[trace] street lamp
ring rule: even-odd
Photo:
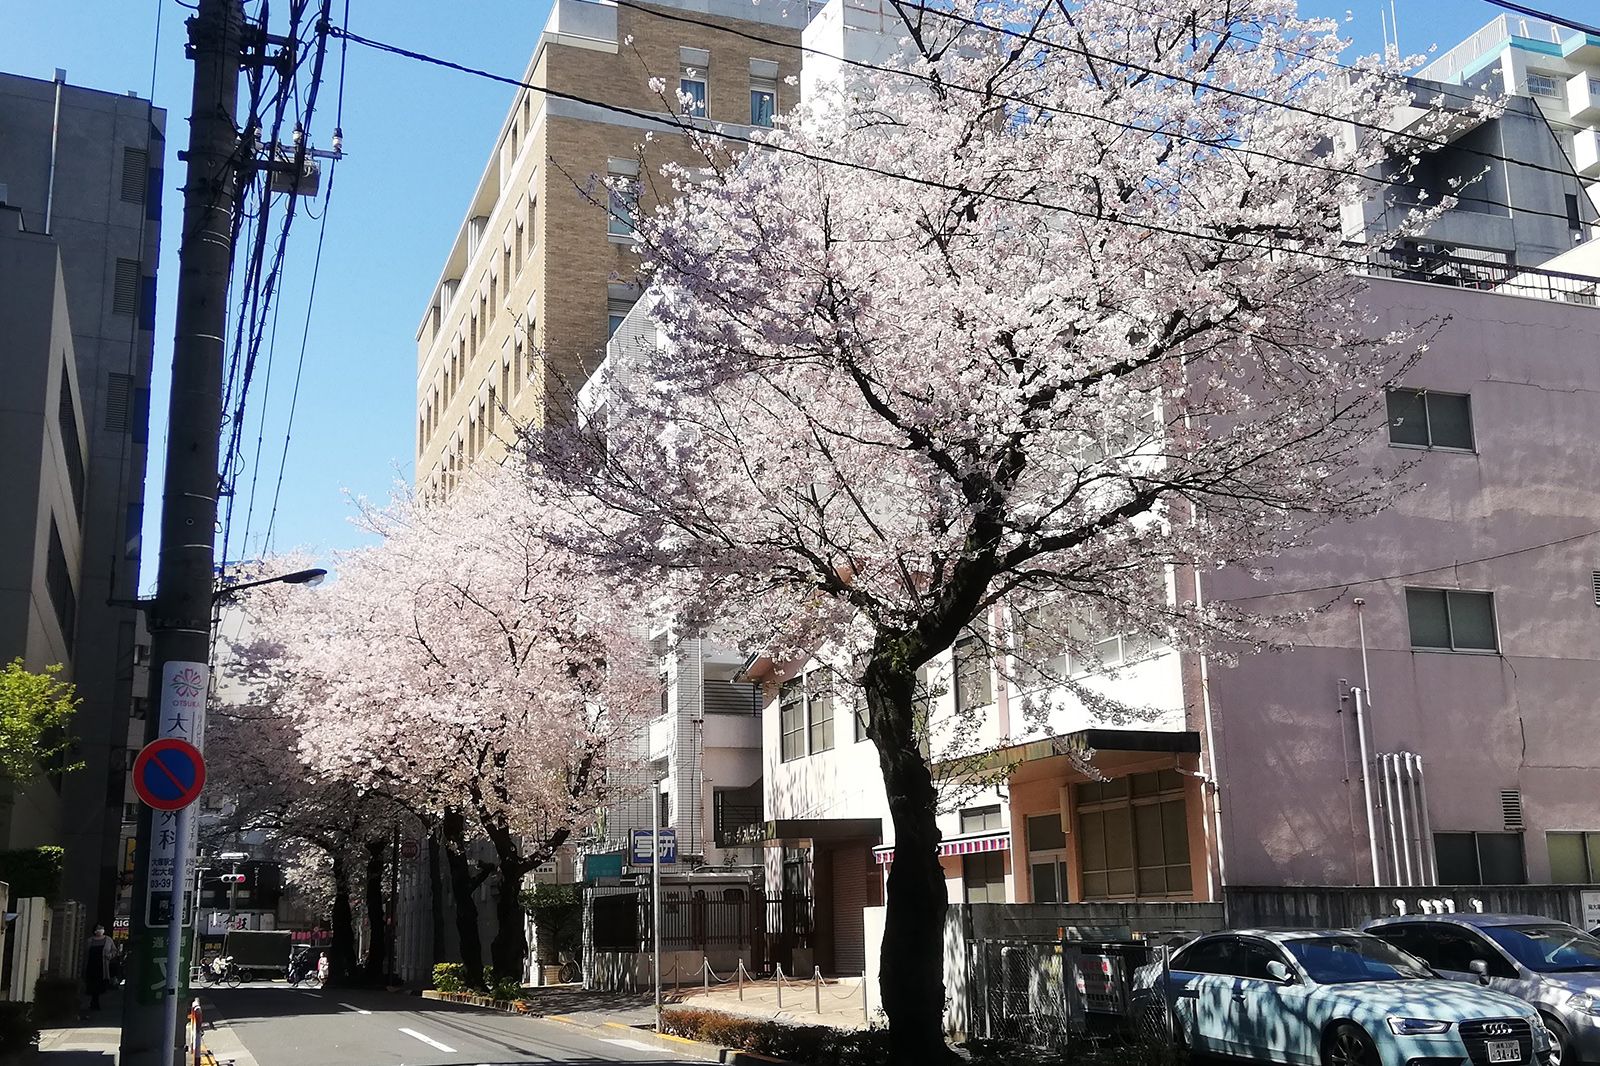
[[[274,583],[294,584],[315,587],[325,579],[328,570],[322,568],[312,568],[273,577],[251,581],[222,585],[213,591],[213,602],[218,602],[232,593],[246,589]]]

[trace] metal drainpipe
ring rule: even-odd
[[[1208,872],[1210,897],[1213,902],[1223,902],[1222,891],[1226,883],[1219,780],[1216,770],[1216,749],[1214,740],[1212,707],[1209,686],[1208,658],[1203,652],[1199,658],[1199,667],[1203,715],[1206,779],[1201,782],[1205,794],[1204,798],[1210,805],[1210,820],[1216,860],[1214,870]],[[1200,572],[1198,568],[1193,568],[1196,609],[1202,608],[1203,603]]]
[[[1424,859],[1423,863],[1424,883],[1431,885],[1438,885],[1437,869],[1430,815],[1427,801],[1425,772],[1421,755],[1413,754],[1416,776]]]
[[[45,209],[44,232],[50,235],[53,215],[53,199],[54,183],[57,166],[59,122],[62,90],[65,78],[65,70],[57,68],[56,73],[54,91],[54,101],[49,170],[47,182],[47,199]]]
[[[1406,797],[1412,847],[1408,847],[1407,856],[1415,861],[1416,876],[1413,884],[1420,886],[1426,884],[1426,858],[1421,829],[1422,822],[1415,769],[1415,755],[1409,752],[1401,753],[1401,771]]]
[[[1407,811],[1411,796],[1407,778],[1404,754],[1390,755],[1391,773],[1394,778],[1397,797],[1395,809],[1399,822],[1398,830],[1400,841],[1399,858],[1403,860],[1405,878],[1404,883],[1408,885],[1417,885],[1412,862],[1412,836]]]
[[[1373,794],[1365,708],[1365,689],[1353,688],[1352,696],[1358,732],[1358,742],[1361,761],[1361,773],[1371,866],[1374,886],[1381,886],[1383,881],[1380,863]]]
[[[1396,792],[1392,772],[1393,768],[1391,757],[1380,753],[1377,757],[1381,768],[1380,784],[1382,801],[1384,806],[1384,827],[1389,850],[1389,866],[1394,885],[1403,884],[1400,854],[1400,848],[1395,819]]]

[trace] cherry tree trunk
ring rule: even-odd
[[[441,847],[437,830],[429,833],[427,842],[428,850],[428,869],[430,905],[430,965],[445,961],[443,882]]]
[[[445,815],[443,825],[445,856],[450,878],[460,955],[467,983],[476,988],[482,988],[484,966],[477,905],[474,896],[476,888],[471,874],[465,837],[465,820],[459,813],[451,812]]]
[[[357,969],[354,923],[352,910],[349,872],[344,858],[335,857],[333,864],[334,894],[331,927],[331,939],[329,951],[330,981],[337,985],[348,985],[354,980]]]
[[[880,1001],[889,1021],[890,1063],[920,1066],[954,1060],[944,1038],[943,942],[948,891],[937,854],[940,835],[935,819],[937,795],[927,763],[919,748],[913,709],[915,672],[875,658],[862,679],[870,717],[869,734],[877,747],[895,834],[895,852],[887,883],[885,930],[881,948]]]
[[[527,942],[523,909],[520,898],[525,873],[528,867],[521,854],[516,838],[505,828],[490,828],[488,834],[496,852],[497,860],[495,899],[496,931],[490,947],[491,959],[497,980],[521,980],[527,953]]]
[[[383,887],[384,874],[386,866],[384,857],[388,847],[388,838],[376,838],[365,842],[366,858],[364,884],[364,905],[367,930],[368,950],[361,975],[366,982],[376,985],[383,982],[387,969],[389,932]]]

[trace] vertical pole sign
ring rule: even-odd
[[[194,826],[190,810],[205,785],[205,764],[197,745],[202,739],[205,708],[209,685],[208,668],[205,663],[170,661],[163,664],[158,737],[142,749],[133,766],[134,790],[153,813],[146,887],[147,927],[166,927],[164,960],[153,949],[143,961],[138,996],[147,1000],[160,992],[165,1010],[163,1047],[172,1048],[177,1032],[177,1006],[187,987],[184,946],[185,922],[184,895],[188,880],[187,864],[194,845]]]

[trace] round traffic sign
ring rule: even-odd
[[[164,811],[176,811],[188,806],[198,798],[205,781],[205,767],[202,755],[194,746],[179,738],[163,738],[146,745],[135,760],[133,771],[134,788],[139,798],[150,807]]]

